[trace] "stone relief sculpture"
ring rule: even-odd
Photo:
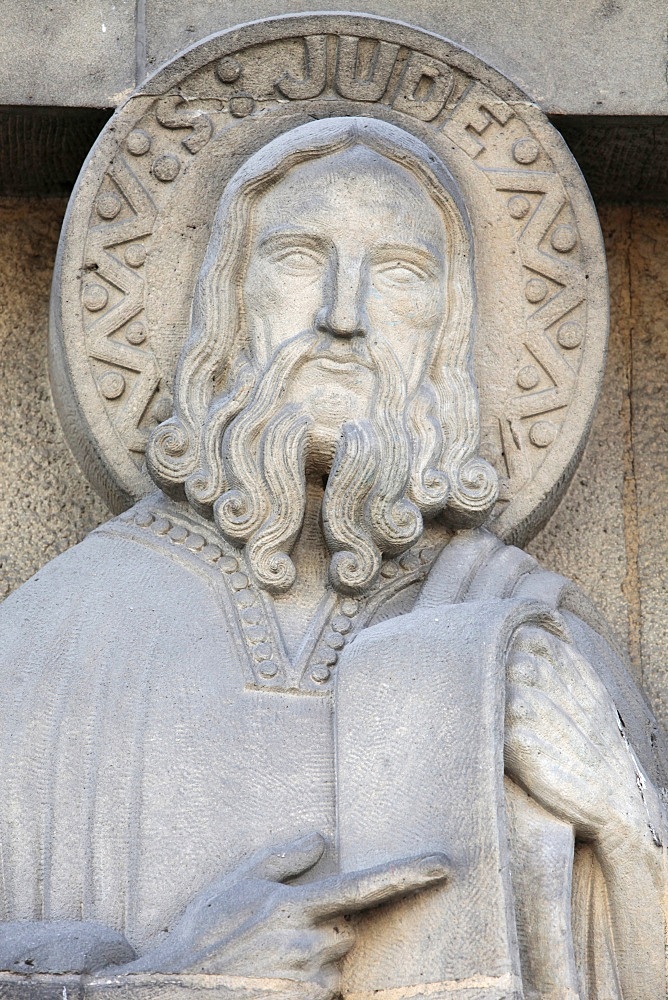
[[[253,25],[207,41],[165,68],[118,112],[85,168],[65,225],[53,301],[52,380],[61,415],[82,465],[120,514],[42,570],[1,606],[1,996],[466,998],[660,998],[666,991],[665,741],[600,616],[573,584],[543,569],[518,546],[556,504],[583,446],[602,366],[606,315],[604,266],[595,215],[570,157],[535,107],[470,55],[407,27],[351,15],[310,15]]]

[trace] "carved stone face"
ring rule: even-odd
[[[406,376],[408,393],[414,392],[424,377],[444,318],[444,221],[432,199],[408,171],[364,147],[358,147],[294,167],[259,200],[254,213],[251,250],[243,286],[244,311],[257,360],[264,366],[277,348],[300,332],[313,329],[319,336],[310,358],[291,381],[286,398],[303,405],[314,421],[313,438],[331,447],[346,420],[369,416],[376,382],[368,343],[381,335],[392,348]]]

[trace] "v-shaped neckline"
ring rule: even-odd
[[[403,590],[424,580],[445,543],[440,533],[427,531],[416,545],[398,557],[384,560],[379,577],[365,595],[347,596],[326,589],[293,657],[289,653],[272,596],[255,584],[243,551],[234,548],[221,538],[214,526],[180,504],[153,495],[97,531],[130,530],[134,537],[138,528],[144,538],[180,561],[205,565],[210,570],[228,615],[235,622],[248,688],[314,695],[328,694],[333,686],[333,675],[340,651],[367,625],[382,606]]]

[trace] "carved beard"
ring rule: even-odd
[[[306,450],[311,418],[298,403],[280,404],[286,385],[307,359],[318,337],[308,330],[279,347],[257,382],[252,399],[230,423],[223,438],[222,458],[228,489],[214,504],[214,517],[223,534],[234,544],[245,543],[248,561],[260,585],[273,592],[284,592],[293,584],[296,572],[289,554],[302,527],[306,501]],[[424,528],[420,511],[408,497],[411,478],[412,444],[407,425],[407,394],[405,376],[391,348],[381,336],[366,345],[375,369],[372,415],[368,420],[350,421],[343,425],[326,486],[322,509],[323,532],[332,556],[329,572],[331,584],[342,593],[358,593],[368,588],[379,572],[383,553],[396,554],[413,545]]]

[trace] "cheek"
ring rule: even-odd
[[[409,379],[414,375],[420,376],[429,359],[434,340],[442,323],[444,304],[442,289],[437,284],[426,288],[411,288],[386,291],[371,290],[368,311],[372,329],[378,330],[390,343],[402,364]]]
[[[369,291],[368,310],[370,319],[377,319],[394,327],[428,328],[440,321],[443,309],[443,294],[440,284],[430,282],[429,285],[422,285],[391,287],[371,287]]]
[[[243,289],[244,306],[247,318],[252,327],[264,330],[267,338],[266,351],[271,352],[283,341],[311,326],[322,301],[322,280],[305,281],[303,277],[282,273],[263,262],[259,262],[250,266],[244,282]]]

